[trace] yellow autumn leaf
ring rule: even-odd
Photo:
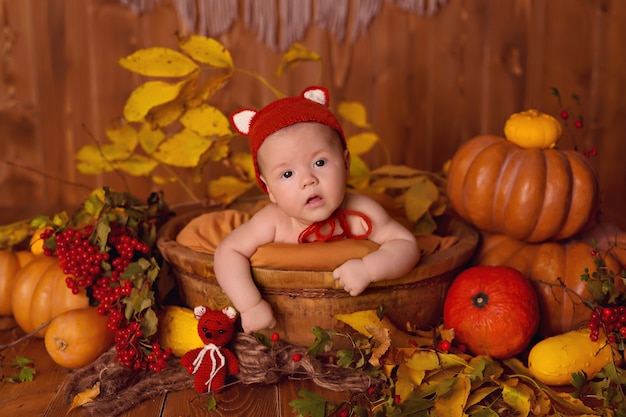
[[[152,48],[141,49],[125,57],[120,58],[118,62],[123,67],[128,70],[145,76],[160,77],[184,77],[199,69],[198,65],[191,59],[185,55],[172,49],[164,47],[150,47]]]
[[[153,129],[149,123],[143,123],[138,133],[138,140],[140,145],[144,151],[148,154],[153,153],[161,142],[165,139],[165,133],[160,129]]]
[[[98,397],[100,393],[100,381],[97,381],[92,387],[78,393],[74,396],[67,412],[68,413],[75,408],[79,407],[92,401]]]
[[[232,135],[232,132],[230,128],[230,123],[228,119],[220,110],[213,106],[206,104],[204,104],[199,107],[190,109],[186,111],[180,120],[185,127],[205,137],[218,136],[216,137]]]
[[[127,149],[126,144],[116,143],[99,146],[91,145],[85,145],[76,153],[75,157],[79,171],[86,174],[96,174],[113,170],[115,161],[126,159],[131,156],[132,150]]]
[[[358,127],[365,128],[371,128],[371,124],[367,120],[367,112],[363,104],[355,101],[349,102],[343,101],[339,103],[337,111],[340,116],[347,121],[354,125]]]
[[[208,196],[224,204],[228,204],[254,186],[254,182],[246,182],[236,177],[230,176],[223,176],[217,179],[209,181],[208,186]]]
[[[218,41],[214,39],[198,35],[192,35],[178,39],[180,48],[196,61],[218,68],[232,69],[234,66],[230,52]]]
[[[152,156],[158,161],[169,165],[181,167],[193,167],[197,166],[202,154],[211,147],[212,140],[203,137],[188,129],[184,129],[161,142]]]
[[[350,172],[348,182],[349,185],[355,189],[363,189],[368,186],[370,181],[369,168],[362,158],[357,155],[351,155]]]
[[[123,111],[124,118],[130,122],[135,122],[142,121],[151,109],[175,99],[179,94],[183,87],[189,81],[183,81],[173,84],[162,81],[149,81],[142,84],[133,90],[126,101]]]
[[[197,100],[200,102],[204,102],[210,99],[216,92],[220,90],[225,86],[232,76],[234,72],[225,73],[214,75],[206,79],[198,88],[196,94],[195,100]]]
[[[94,145],[84,145],[74,156],[77,161],[76,166],[77,170],[84,174],[93,175],[112,170],[111,163],[104,159],[100,150],[100,148]]]
[[[214,142],[214,144],[210,147],[208,152],[203,156],[203,161],[215,161],[213,162],[222,161],[228,157],[229,153],[230,153],[230,149],[227,143]]]
[[[438,188],[426,177],[422,177],[421,181],[413,185],[406,191],[405,198],[405,212],[408,220],[414,222],[421,218],[429,209],[433,202],[437,201],[439,194]]]
[[[466,408],[468,408],[479,403],[500,388],[497,386],[484,386],[486,387],[481,387],[472,390],[470,394],[466,403]]]
[[[119,124],[110,127],[106,129],[105,133],[109,140],[120,147],[124,147],[131,151],[135,148],[138,142],[138,135],[136,129],[132,126],[128,124]]]
[[[424,171],[419,170],[403,165],[384,165],[374,169],[371,172],[373,176],[379,176],[402,177],[409,177],[423,174]]]
[[[354,135],[347,138],[347,146],[352,156],[353,155],[361,155],[369,152],[376,143],[379,142],[379,136],[372,132],[365,132],[358,134]]]
[[[155,128],[168,126],[180,119],[186,109],[200,105],[195,102],[196,89],[199,76],[197,72],[195,75],[188,78],[178,94],[173,100],[158,105],[150,109],[144,118]]]
[[[288,71],[299,62],[304,62],[308,61],[321,62],[321,58],[317,53],[310,51],[303,45],[299,43],[293,43],[287,51],[283,55],[280,63],[278,68],[276,72],[276,76],[280,77],[284,71]]]
[[[415,352],[412,356],[406,359],[405,364],[410,368],[419,371],[424,371],[437,369],[441,369],[441,364],[438,356],[436,352],[432,350],[421,350]]]
[[[158,162],[152,159],[142,155],[135,154],[123,160],[117,161],[114,164],[116,168],[135,176],[147,176],[151,174],[154,169],[158,166]]]
[[[518,383],[517,379],[510,379],[512,380],[502,383],[502,398],[507,405],[516,410],[516,415],[520,417],[525,417],[529,414],[531,406],[531,401],[534,396],[534,391],[524,384]]]
[[[464,409],[471,389],[471,383],[468,377],[463,374],[459,374],[452,380],[454,381],[449,391],[442,395],[438,396],[435,401],[431,415],[439,417],[465,417]]]
[[[367,337],[371,337],[372,335],[369,329],[374,328],[386,328],[392,330],[397,330],[397,329],[390,320],[385,317],[379,318],[377,310],[369,309],[371,310],[363,310],[350,313],[339,313],[332,316],[336,319],[348,325],[361,334]]]
[[[396,375],[397,379],[395,385],[395,394],[400,396],[401,402],[407,401],[406,400],[414,390],[414,386],[419,384],[415,384],[410,374],[412,370],[402,363],[398,368]]]
[[[244,177],[250,179],[255,179],[255,171],[252,156],[249,152],[236,152],[230,157],[230,161],[233,165],[236,170],[243,173]]]
[[[159,185],[163,185],[167,184],[174,183],[178,180],[176,178],[171,176],[169,177],[165,177],[161,175],[153,174],[151,177],[152,182]]]
[[[373,187],[378,187],[386,189],[403,189],[408,188],[418,183],[422,182],[424,177],[382,177],[384,178],[379,178],[373,181],[372,184]]]

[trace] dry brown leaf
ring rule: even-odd
[[[83,405],[92,401],[99,396],[100,392],[100,381],[97,381],[92,387],[76,394],[73,398],[72,402],[68,410],[68,413],[75,408],[79,407]]]

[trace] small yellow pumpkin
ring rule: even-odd
[[[553,148],[556,144],[562,132],[562,127],[559,121],[550,115],[540,112],[535,109],[532,109],[512,114],[506,122],[504,128],[505,137],[509,141],[523,148],[537,148],[542,149],[549,148]]]

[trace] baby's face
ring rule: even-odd
[[[317,123],[298,123],[282,129],[267,137],[258,151],[257,158],[262,181],[266,184],[270,200],[278,205],[291,217],[305,225],[326,219],[342,204],[345,194],[345,187],[349,172],[349,152],[344,150],[337,132],[325,125]]]

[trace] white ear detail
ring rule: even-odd
[[[318,103],[327,106],[328,104],[328,93],[324,89],[318,88],[311,88],[303,91],[303,97],[307,99]]]
[[[229,307],[225,307],[222,311],[229,319],[234,320],[237,314],[236,310],[231,306],[227,306]]]
[[[193,311],[194,311],[194,314],[195,318],[199,320],[206,312],[206,307],[204,306],[196,306]]]
[[[257,111],[250,109],[243,109],[232,114],[231,118],[235,127],[239,133],[244,135],[248,135],[250,131],[250,124],[252,119],[257,113]]]

